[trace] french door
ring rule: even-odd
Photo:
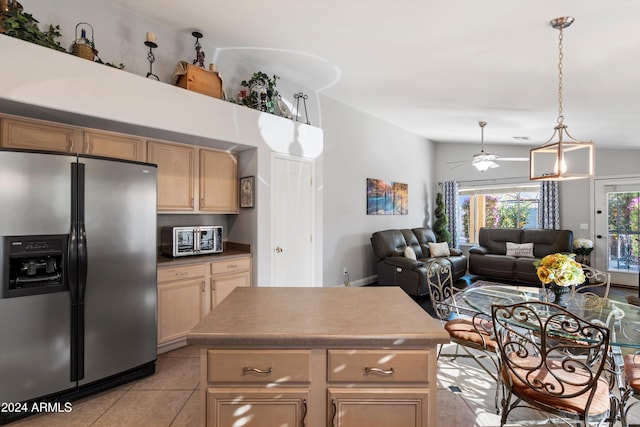
[[[594,248],[596,268],[611,273],[613,283],[638,287],[640,279],[639,265],[640,249],[640,176],[594,179],[594,204],[595,218],[594,223],[595,231]]]

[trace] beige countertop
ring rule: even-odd
[[[373,287],[325,288],[267,287],[237,288],[228,296],[187,335],[187,343],[219,348],[232,347],[341,347],[346,348],[369,347],[420,347],[449,342],[449,336],[438,321],[431,317],[399,287]]]

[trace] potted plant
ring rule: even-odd
[[[248,88],[249,92],[248,96],[242,99],[242,103],[252,108],[271,113],[275,112],[276,101],[279,94],[276,88],[276,82],[279,77],[275,73],[271,79],[265,72],[258,71],[254,73],[250,80],[242,80],[241,85]]]
[[[61,36],[59,24],[55,26],[49,25],[48,31],[41,31],[38,25],[39,21],[30,14],[23,11],[22,7],[17,2],[13,2],[14,6],[2,11],[2,28],[6,35],[60,51],[66,51],[56,39]]]
[[[433,225],[433,231],[436,236],[437,242],[447,242],[450,246],[451,235],[448,229],[448,218],[447,218],[443,195],[442,193],[437,193],[436,198],[436,207],[434,213],[436,220]]]

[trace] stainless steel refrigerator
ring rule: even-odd
[[[84,156],[76,156],[9,150],[0,150],[0,307],[0,402],[9,403],[0,414],[0,423],[5,423],[35,408],[37,413],[39,402],[65,402],[154,372],[157,353],[156,310],[156,194],[157,170],[155,165]],[[57,410],[56,405],[49,405],[46,410]]]

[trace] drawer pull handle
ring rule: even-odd
[[[395,369],[391,368],[387,370],[375,367],[365,367],[364,369],[365,373],[379,373],[385,375],[391,375],[395,373]]]
[[[273,372],[273,368],[271,367],[265,370],[257,368],[249,367],[244,367],[243,369],[243,373],[245,374],[251,372],[259,374],[270,374]]]

